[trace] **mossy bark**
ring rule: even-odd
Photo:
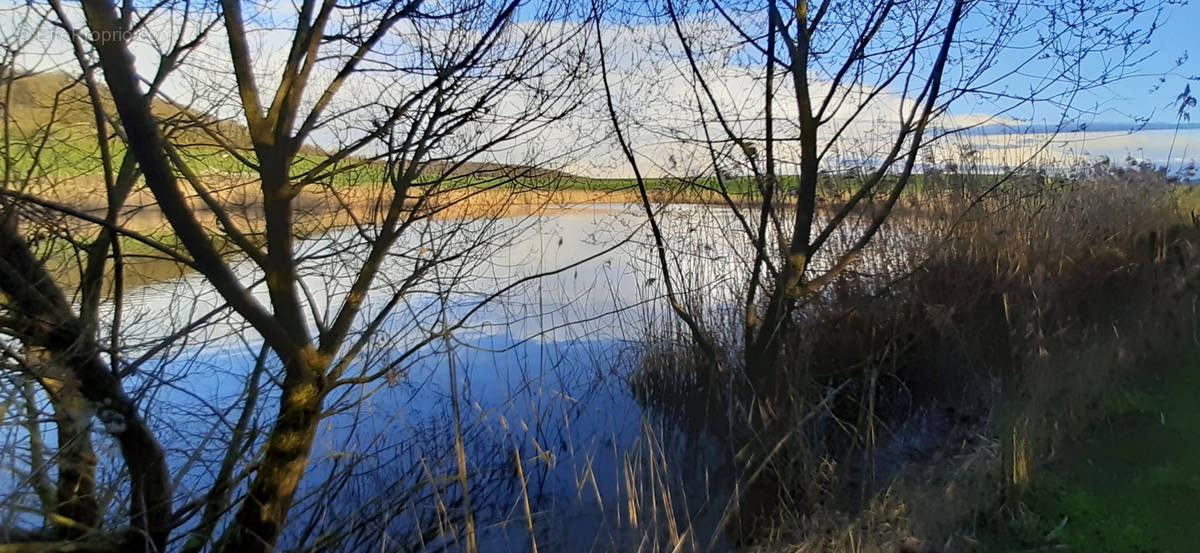
[[[89,333],[86,325],[75,316],[66,298],[43,266],[39,263],[17,231],[16,218],[9,216],[0,225],[0,288],[21,316],[17,330],[26,342],[45,351],[51,363],[64,369],[76,383],[90,413],[93,408],[109,423],[110,432],[118,443],[130,477],[130,520],[133,531],[127,533],[123,549],[133,551],[165,551],[172,511],[170,483],[164,452],[132,401],[125,393],[117,376],[100,357],[100,349]]]
[[[284,381],[279,414],[264,446],[264,454],[256,475],[230,529],[222,537],[215,551],[231,553],[272,551],[283,528],[297,488],[306,470],[320,419],[321,406],[326,392],[324,374],[326,365],[314,348],[309,347],[297,353],[287,365],[287,375]]]

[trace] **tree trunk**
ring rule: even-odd
[[[264,447],[264,455],[254,479],[232,525],[220,539],[216,551],[224,553],[247,553],[272,551],[283,528],[297,488],[306,470],[320,418],[320,413],[326,390],[324,375],[326,364],[311,346],[292,356],[292,361],[288,363],[280,404],[280,412]]]
[[[95,495],[95,472],[98,461],[91,438],[91,422],[90,411],[83,396],[76,392],[53,399],[59,444],[57,465],[58,477],[56,500],[56,514],[77,523],[79,528],[62,527],[63,535],[74,537],[81,535],[89,528],[97,528],[101,522],[99,508]]]
[[[40,381],[47,392],[54,412],[58,441],[58,453],[56,459],[58,474],[55,502],[55,514],[70,521],[64,524],[56,523],[59,532],[66,537],[78,537],[85,533],[86,529],[98,527],[101,522],[99,507],[95,495],[95,472],[98,461],[91,438],[91,424],[92,412],[80,388],[78,380],[68,372],[53,366],[47,358],[41,369]]]
[[[76,317],[62,292],[42,265],[35,258],[17,231],[15,216],[0,222],[0,287],[23,317],[21,333],[30,344],[45,350],[53,363],[66,369],[77,382],[82,395],[104,423],[107,431],[117,439],[130,477],[130,514],[133,531],[127,533],[122,549],[128,551],[165,551],[172,510],[170,483],[164,452],[114,374],[99,356],[99,348],[87,331],[86,325]]]

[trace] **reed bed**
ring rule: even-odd
[[[739,310],[726,307],[713,293],[688,295],[692,308],[728,354],[730,374],[711,375],[687,342],[685,330],[666,317],[646,326],[642,363],[630,384],[645,404],[732,443],[730,485],[740,499],[728,502],[722,522],[729,538],[743,547],[790,551],[929,551],[967,548],[992,518],[1020,512],[1022,492],[1041,465],[1087,419],[1102,388],[1136,368],[1136,361],[1195,340],[1195,309],[1200,282],[1194,247],[1200,228],[1178,205],[1179,190],[1153,170],[1098,167],[1071,172],[1023,171],[1002,178],[991,175],[959,175],[941,191],[926,189],[893,218],[873,251],[804,307],[775,374],[775,398],[782,398],[778,424],[757,428],[747,410],[753,399],[738,387]]]

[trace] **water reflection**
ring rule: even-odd
[[[629,540],[645,539],[649,525],[661,525],[666,541],[688,534],[707,545],[717,521],[691,526],[724,507],[717,460],[726,457],[716,440],[691,432],[678,432],[634,401],[625,380],[637,359],[648,321],[663,316],[656,267],[646,259],[648,236],[635,206],[602,205],[524,218],[483,221],[432,221],[408,234],[394,249],[367,301],[359,332],[404,288],[405,292],[346,373],[347,383],[332,392],[311,462],[281,548],[344,532],[336,549],[352,551],[387,533],[389,544],[441,545],[453,548],[464,499],[456,478],[449,367],[456,368],[472,505],[483,550],[544,551],[625,550]],[[234,317],[208,315],[224,304],[203,278],[194,274],[131,291],[125,298],[126,332],[145,337],[147,345],[175,332],[186,336],[165,349],[135,348],[126,358],[146,358],[129,383],[151,397],[150,421],[167,447],[182,501],[204,494],[227,447],[229,430],[250,385],[262,388],[257,417],[265,425],[272,415],[279,365],[266,356],[263,376],[250,382],[263,341]],[[365,253],[350,228],[301,242],[297,253],[307,260],[301,273],[313,321],[332,317]],[[692,219],[708,211],[683,207],[675,218],[684,236],[709,237],[713,243],[693,250],[709,259],[706,271],[722,274],[713,264],[729,254],[724,233],[695,233]],[[249,285],[260,278],[249,262],[236,263],[238,276]],[[423,270],[422,262],[463,251],[473,254]],[[714,295],[729,288],[727,279],[709,279]],[[265,303],[264,288],[251,289]]]

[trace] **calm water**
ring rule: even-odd
[[[395,369],[369,383],[339,387],[326,402],[333,414],[323,423],[286,542],[304,539],[354,523],[387,529],[400,540],[440,522],[439,503],[455,508],[461,489],[448,481],[456,475],[450,386],[451,362],[457,374],[471,484],[471,501],[485,550],[527,551],[535,538],[541,551],[622,550],[643,531],[662,506],[631,507],[641,496],[675,488],[681,495],[669,509],[681,520],[703,520],[724,507],[717,479],[727,454],[716,442],[702,435],[677,433],[633,400],[626,382],[650,322],[663,317],[656,267],[646,260],[648,235],[636,210],[625,205],[604,205],[528,218],[470,222],[451,233],[452,222],[433,222],[396,246],[360,321],[370,321],[421,259],[470,249],[475,254],[429,271],[408,291],[346,376],[370,375],[389,365]],[[129,386],[145,385],[151,418],[170,453],[181,500],[202,494],[227,446],[226,440],[263,342],[237,321],[223,320],[148,358]],[[127,332],[153,340],[195,322],[223,302],[201,276],[191,275],[138,289],[124,299]],[[312,258],[302,276],[315,313],[326,318],[339,303],[364,252],[343,248],[357,237],[348,229],[301,243],[298,255]],[[713,297],[729,293],[718,262],[731,260],[720,233],[699,232],[712,242],[698,249]],[[683,207],[671,218],[685,235],[697,233],[695,220],[712,220],[701,209]],[[651,481],[647,490],[639,478],[666,462],[685,469]],[[415,346],[443,326],[464,320],[462,327],[422,347]],[[536,531],[531,540],[523,499],[528,493]],[[237,269],[246,283],[256,280],[250,265],[242,262]],[[513,286],[523,278],[558,268],[563,271]],[[515,473],[518,454],[527,483],[523,490]],[[498,290],[506,290],[480,310],[471,311]],[[274,410],[267,406],[259,416],[266,424]],[[272,406],[270,392],[259,404]],[[255,292],[265,304],[265,290]]]
[[[374,377],[336,388],[325,403],[331,415],[325,420],[283,544],[308,543],[327,532],[349,529],[365,542],[342,542],[338,549],[355,552],[369,543],[403,549],[444,528],[458,528],[462,491],[457,482],[450,374],[457,374],[471,500],[483,551],[530,551],[535,540],[540,551],[619,551],[688,539],[721,550],[725,543],[713,533],[729,498],[731,447],[695,428],[679,429],[633,399],[626,380],[642,354],[648,330],[669,319],[643,215],[636,206],[600,205],[524,218],[433,222],[409,230],[386,263],[359,319],[359,333],[403,285],[405,292],[344,377]],[[138,368],[125,384],[140,400],[166,449],[176,478],[177,506],[197,498],[208,489],[250,385],[264,390],[256,415],[265,430],[273,416],[278,364],[268,356],[257,385],[250,381],[263,341],[234,317],[204,318],[224,303],[201,276],[193,274],[131,291],[123,300],[124,335],[142,338],[146,347],[132,342],[123,357]],[[753,251],[741,243],[737,220],[726,210],[679,205],[661,219],[672,240],[677,286],[693,299],[720,310],[738,295]],[[352,229],[301,242],[298,247],[313,332],[316,320],[331,320],[366,252]],[[120,461],[112,444],[101,439],[101,481],[119,482]],[[259,279],[249,262],[235,265],[247,285]],[[164,349],[148,349],[175,332],[185,336]],[[414,277],[414,269],[431,258],[444,262]],[[871,261],[887,272],[895,261],[883,256]],[[434,546],[459,547],[444,532]],[[265,305],[266,291],[255,285],[253,291]],[[458,327],[443,337],[444,324]]]

